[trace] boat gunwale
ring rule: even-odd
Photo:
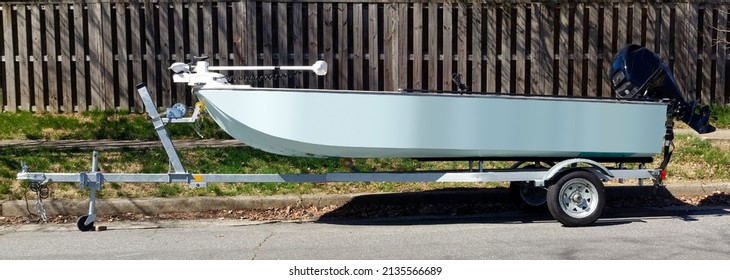
[[[196,90],[230,90],[253,91],[288,92],[298,92],[304,94],[319,93],[342,94],[386,95],[391,96],[411,96],[436,97],[486,98],[517,99],[558,101],[565,100],[584,102],[616,103],[627,104],[659,105],[664,106],[669,104],[669,100],[663,99],[641,99],[637,98],[627,99],[621,99],[613,97],[583,96],[552,95],[526,94],[490,92],[468,92],[446,91],[437,91],[410,89],[399,91],[381,91],[359,90],[308,89],[282,88],[252,87],[247,85],[217,84],[208,84]]]

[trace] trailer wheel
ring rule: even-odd
[[[536,187],[534,181],[514,181],[510,183],[509,190],[511,199],[523,210],[529,212],[543,212],[548,209],[546,208],[547,194],[547,188],[543,187]],[[520,169],[524,170],[537,169],[548,169],[556,163],[552,162],[542,162],[528,163],[527,165],[523,162],[514,165],[511,169]]]
[[[562,224],[569,227],[589,225],[594,222],[600,217],[605,205],[605,193],[603,184],[596,175],[589,171],[583,170],[577,170],[567,173],[559,178],[557,182],[548,188],[547,201],[548,208],[553,217],[557,219]]]
[[[88,219],[88,216],[86,215],[79,217],[77,221],[77,228],[81,231],[83,232],[90,231],[93,229],[94,229],[94,222],[92,222],[88,225],[85,225],[86,220]]]

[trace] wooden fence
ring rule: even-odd
[[[613,94],[605,76],[613,55],[626,43],[640,44],[657,52],[669,63],[684,91],[699,97],[706,103],[729,103],[730,97],[728,49],[725,42],[730,38],[727,1],[655,4],[620,1],[523,1],[454,3],[446,1],[416,3],[367,0],[359,1],[191,1],[169,0],[131,1],[66,1],[4,2],[0,4],[0,27],[3,31],[0,111],[32,110],[38,112],[71,112],[114,109],[140,111],[143,105],[134,92],[134,84],[146,82],[160,107],[177,102],[192,103],[193,97],[186,86],[173,84],[167,67],[173,62],[189,60],[193,56],[207,54],[212,65],[308,65],[321,58],[330,64],[330,74],[321,78],[308,73],[271,79],[271,73],[255,72],[231,73],[258,86],[313,88],[389,90],[401,88],[452,90],[451,74],[458,71],[473,91],[566,95],[609,96]]]

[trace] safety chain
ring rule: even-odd
[[[48,186],[39,182],[29,182],[28,188],[36,194],[36,201],[35,205],[37,210],[37,214],[30,211],[30,209],[27,197],[27,190],[25,197],[26,204],[26,208],[30,216],[38,216],[44,222],[48,222],[47,213],[42,202],[43,199],[47,199],[50,195],[50,190]]]
[[[226,78],[228,82],[233,83],[242,81],[246,83],[258,82],[262,82],[268,80],[276,80],[280,79],[293,78],[304,73],[300,70],[298,71],[276,72],[275,73],[258,75],[240,76],[229,75]]]

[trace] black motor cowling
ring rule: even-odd
[[[613,89],[619,98],[630,99],[670,99],[670,111],[671,115],[686,123],[699,133],[707,133],[715,131],[715,127],[709,124],[710,115],[709,106],[700,106],[693,96],[686,95],[681,92],[671,71],[666,64],[662,62],[658,55],[648,49],[631,44],[624,47],[615,57],[608,74]]]

